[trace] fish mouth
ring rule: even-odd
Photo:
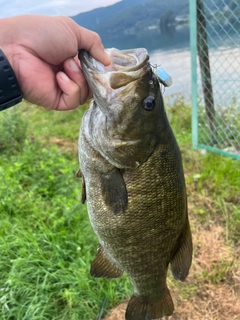
[[[146,49],[142,48],[133,49],[127,50],[118,50],[114,48],[104,50],[108,53],[111,60],[111,64],[109,66],[105,66],[90,55],[90,53],[85,50],[79,50],[79,56],[81,63],[85,64],[87,68],[93,71],[98,72],[111,72],[122,71],[127,72],[136,71],[143,67],[149,59],[149,57]]]
[[[141,48],[126,50],[118,50],[114,48],[110,49],[106,49],[106,51],[110,57],[112,63],[108,66],[105,66],[101,63],[92,57],[88,52],[84,50],[80,50],[78,56],[80,60],[83,71],[88,83],[92,90],[94,89],[95,85],[93,85],[93,81],[112,89],[116,89],[125,86],[131,82],[140,78],[145,74],[148,68],[149,64],[149,56],[147,51],[145,48]]]

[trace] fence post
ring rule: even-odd
[[[208,45],[208,41],[206,27],[206,23],[204,11],[204,5],[202,0],[197,0],[197,47],[198,51],[199,61],[201,72],[202,86],[204,98],[206,114],[208,120],[210,131],[210,138],[211,144],[217,143],[217,138],[215,134],[216,131],[215,126],[215,113],[213,93],[212,86],[210,65],[209,58]]]
[[[191,98],[192,104],[192,144],[194,149],[197,149],[198,145],[198,116],[197,95],[197,33],[196,4],[196,0],[189,0],[190,23],[190,39],[191,61],[191,90],[192,94]]]

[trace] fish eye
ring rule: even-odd
[[[148,97],[144,99],[143,104],[143,108],[147,111],[152,111],[155,107],[155,100],[153,96],[148,96]]]

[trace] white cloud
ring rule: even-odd
[[[59,0],[7,0],[0,0],[0,18],[8,17],[25,14],[37,14],[56,15],[60,15],[73,16],[79,13],[92,10],[92,9],[96,8],[111,5],[122,0]]]

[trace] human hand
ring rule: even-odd
[[[106,65],[110,64],[110,59],[105,52],[99,36],[95,33],[80,26],[71,19],[67,17],[55,17],[36,15],[28,15],[2,19],[0,21],[0,44],[2,49],[12,66],[17,78],[25,99],[35,104],[43,106],[47,109],[64,110],[74,109],[85,102],[92,95],[80,67],[80,63],[77,58],[77,53],[79,49],[84,49],[90,52],[93,57]]]

